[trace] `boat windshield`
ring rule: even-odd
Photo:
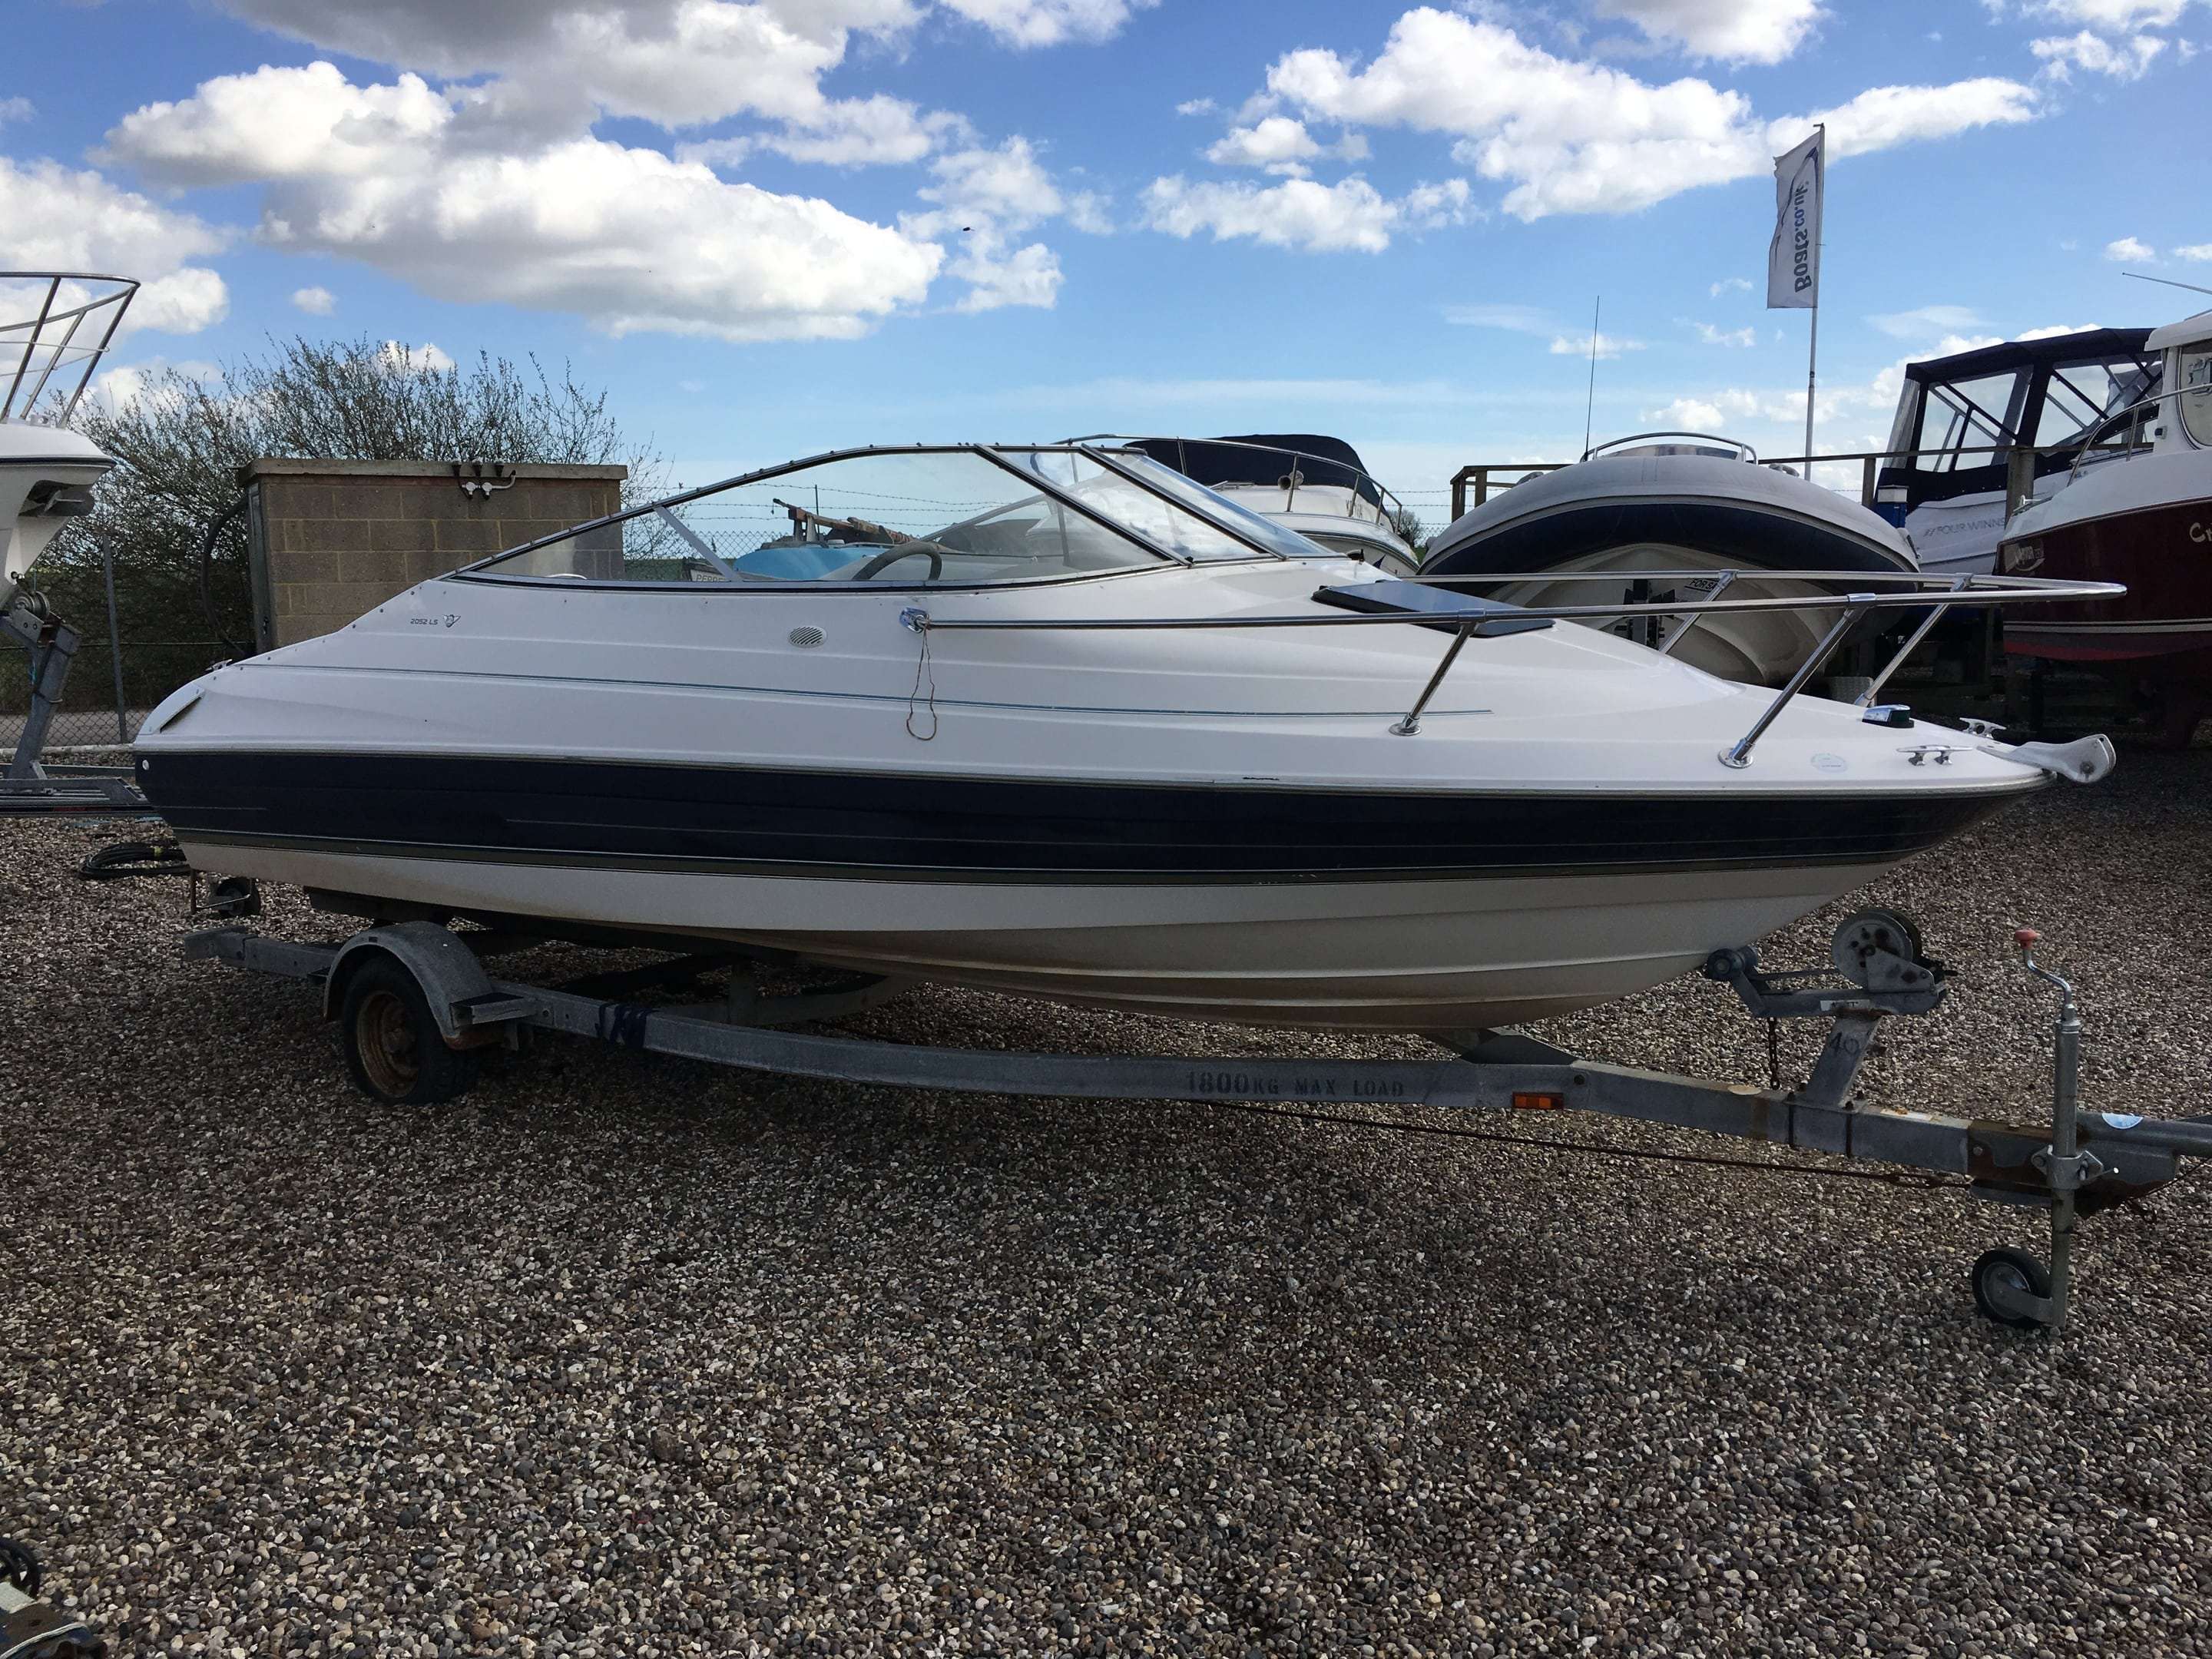
[[[1068,449],[969,448],[853,452],[685,494],[532,543],[471,568],[472,574],[630,584],[875,583],[902,586],[1059,580],[1203,560],[1267,558],[1282,535],[1239,537],[1222,526],[1251,516],[1192,485],[1202,501],[1184,504],[1178,492],[1141,486],[1092,456]]]
[[[1122,510],[1142,511],[1138,501],[1149,490],[1186,509],[1176,522],[1200,515],[1227,533],[1214,540],[1194,539],[1178,549],[1186,557],[1202,558],[1251,558],[1255,546],[1286,559],[1312,558],[1317,550],[1304,537],[1143,453],[1132,450],[1111,450],[1100,454],[1041,450],[1024,453],[1024,464],[1038,468],[1041,477],[1060,482],[1079,495]],[[1146,489],[1131,489],[1122,475],[1137,481]],[[1167,534],[1169,526],[1163,523],[1155,533]]]
[[[2201,448],[2212,448],[2212,342],[2183,347],[2178,354],[2179,371],[2177,383],[2181,392],[2178,399],[2189,438]]]

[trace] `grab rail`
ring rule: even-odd
[[[2008,574],[1936,575],[1869,573],[1850,578],[1868,586],[1844,593],[1729,599],[1717,598],[1728,582],[1717,582],[1715,594],[1699,599],[1601,605],[1518,606],[1476,611],[1317,610],[1310,614],[1218,617],[1012,618],[935,618],[915,607],[904,613],[917,631],[1116,631],[1455,624],[1451,642],[1407,715],[1388,728],[1397,736],[1417,735],[1421,714],[1470,640],[1502,618],[1589,621],[1627,616],[1690,616],[1693,622],[1709,613],[1783,612],[1844,608],[1841,615],[1741,738],[1719,755],[1732,770],[1748,767],[1754,745],[1863,616],[1871,611],[1928,609],[1930,598],[1941,598],[1853,704],[1864,708],[1944,613],[1954,607],[2108,599],[2125,594],[2124,585]],[[1622,572],[1541,572],[1547,581],[1620,581]],[[1708,572],[1635,572],[1638,579],[1709,579],[1717,574]],[[1833,582],[1837,573],[1761,572],[1760,578],[1809,576]],[[1467,578],[1407,578],[1407,582],[1468,581]],[[1481,584],[1527,578],[1484,575]]]
[[[0,392],[0,420],[38,418],[39,406],[52,384],[57,398],[41,417],[55,425],[67,425],[91,382],[93,373],[117,336],[121,319],[141,285],[133,279],[84,272],[0,270],[0,296],[5,296],[8,284],[43,285],[33,315],[0,323],[0,374],[9,377],[4,392]],[[80,331],[88,332],[84,343],[77,343]]]
[[[2106,435],[2124,422],[2127,430],[2124,449],[2108,446],[2106,459],[2131,459],[2139,451],[2139,435],[2147,421],[2140,417],[2141,412],[2153,409],[2170,398],[2177,398],[2189,393],[2204,393],[2208,387],[2176,385],[2148,395],[2115,411],[2102,419],[2082,442],[2069,471],[2069,486],[2079,477],[2083,467]],[[2140,447],[2147,453],[2150,444],[2143,442]]]
[[[1583,462],[1606,456],[1610,453],[1658,439],[1691,439],[1701,445],[1723,446],[1734,453],[1734,459],[1757,465],[1758,456],[1754,447],[1740,441],[1719,435],[1683,429],[1664,429],[1629,434],[1586,449],[1580,459]]]

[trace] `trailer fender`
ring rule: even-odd
[[[511,1000],[496,991],[477,956],[447,927],[423,920],[369,927],[351,936],[339,949],[324,985],[323,1013],[325,1019],[336,1018],[351,975],[378,954],[396,960],[421,986],[444,1039],[450,1046],[465,1048],[497,1039],[496,1030],[487,1031],[474,1012]]]

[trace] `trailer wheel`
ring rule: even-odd
[[[348,1068],[356,1085],[370,1097],[387,1103],[415,1105],[440,1103],[459,1097],[474,1079],[478,1055],[447,1047],[416,978],[399,963],[380,952],[356,969],[347,982],[340,1009],[340,1037]]]
[[[1984,1252],[1976,1261],[1971,1275],[1977,1310],[1996,1322],[2016,1328],[2040,1329],[2046,1322],[2033,1304],[2048,1299],[2052,1286],[2047,1269],[2037,1258],[2016,1249],[1999,1248]]]

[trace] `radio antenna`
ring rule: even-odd
[[[2123,271],[2122,276],[2175,287],[2202,294],[2212,295],[2212,289],[2163,277],[2150,276],[2141,273]]]
[[[1595,376],[1599,349],[1599,321],[1601,313],[1601,293],[1594,301],[1593,321],[1589,370],[1589,383],[1586,403],[1585,446],[1583,455],[1586,459],[1589,451],[1594,410]]]

